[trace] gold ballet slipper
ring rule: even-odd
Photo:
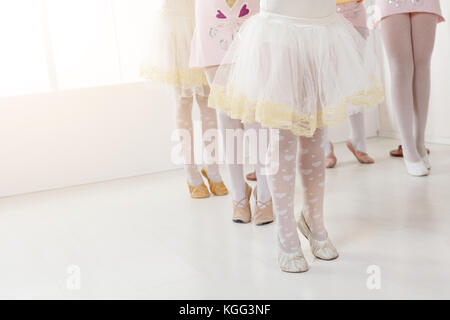
[[[202,199],[209,198],[211,194],[205,184],[201,184],[200,186],[195,187],[191,186],[188,182],[188,186],[190,194],[193,199]]]
[[[211,193],[215,195],[216,196],[224,196],[229,194],[228,190],[225,185],[224,182],[220,182],[216,183],[211,181],[207,174],[206,170],[203,167],[202,172],[201,170],[203,176],[207,179],[210,189]]]

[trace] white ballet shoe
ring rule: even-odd
[[[421,177],[430,175],[429,174],[429,170],[425,164],[424,161],[414,162],[410,162],[405,159],[404,160],[407,170],[407,172],[412,176]]]
[[[432,167],[431,164],[428,154],[427,154],[422,158],[422,162],[423,161],[425,165],[428,170],[431,170]]]
[[[334,260],[338,258],[339,254],[337,250],[334,246],[329,238],[323,241],[313,239],[311,230],[307,224],[305,219],[303,213],[302,213],[297,223],[298,227],[301,232],[310,242],[310,246],[313,254],[316,258],[327,261]]]
[[[278,262],[280,267],[283,272],[292,273],[303,273],[309,271],[309,267],[308,263],[304,257],[303,252],[301,246],[297,253],[286,253],[279,249]]]

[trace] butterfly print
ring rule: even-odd
[[[211,37],[217,39],[221,48],[227,50],[236,36],[246,17],[250,15],[250,10],[247,4],[243,4],[238,11],[230,7],[229,13],[224,10],[218,9],[217,12],[216,17],[219,23],[215,25],[211,28],[209,33]]]

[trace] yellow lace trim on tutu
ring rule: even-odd
[[[141,67],[141,76],[147,79],[155,82],[164,83],[175,85],[186,86],[198,86],[196,85],[204,86],[208,86],[208,82],[205,75],[204,71],[200,69],[196,69],[182,70],[178,69],[169,71],[163,70],[157,67]]]
[[[337,127],[347,120],[347,105],[351,104],[359,106],[374,106],[380,103],[384,100],[384,91],[381,86],[375,86],[369,90],[360,92],[354,96],[342,100],[342,102],[336,105],[326,107],[313,114],[309,114],[293,113],[292,107],[268,101],[251,102],[245,95],[239,93],[235,90],[229,89],[216,85],[212,89],[209,100],[209,106],[216,109],[224,112],[234,119],[239,119],[244,123],[249,123],[258,122],[264,127],[279,129],[288,130],[298,136],[312,137],[318,128],[325,127]]]
[[[385,101],[385,92],[383,84],[379,81],[375,80],[374,76],[372,80],[373,86],[368,90],[362,90],[351,96],[344,99],[344,103],[351,105],[358,106],[374,106],[380,104]]]
[[[360,2],[363,0],[337,0],[336,3],[338,5],[344,4],[347,3],[356,2]]]

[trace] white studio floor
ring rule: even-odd
[[[450,146],[431,145],[433,170],[428,178],[416,178],[408,176],[400,159],[389,159],[387,152],[398,145],[397,140],[369,139],[369,149],[378,163],[367,167],[356,163],[344,144],[336,145],[336,152],[340,161],[337,168],[328,171],[326,210],[328,230],[342,256],[335,262],[314,261],[306,241],[302,243],[312,270],[304,274],[285,274],[279,271],[276,259],[275,225],[256,227],[252,225],[239,225],[231,223],[231,201],[230,197],[190,200],[181,170],[177,171],[9,198],[0,199],[0,299],[290,299],[357,299],[450,298]],[[368,277],[367,268],[376,265],[381,272],[381,290],[370,290],[366,284]],[[80,288],[69,286],[75,276]]]

